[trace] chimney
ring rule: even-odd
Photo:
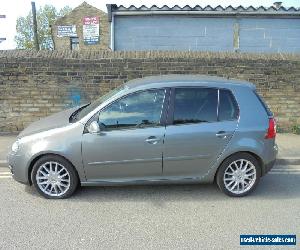
[[[274,2],[273,4],[273,8],[274,6],[277,10],[278,9],[282,6],[282,2]]]

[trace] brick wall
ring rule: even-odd
[[[181,52],[116,52],[102,51],[95,52],[45,51],[38,52],[28,51],[0,51],[0,132],[11,132],[20,131],[31,122],[55,112],[94,99],[126,81],[143,76],[162,74],[197,74],[214,75],[247,80],[255,83],[258,89],[277,117],[280,128],[288,130],[295,124],[300,124],[300,55],[270,55],[223,53]]]

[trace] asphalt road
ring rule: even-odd
[[[231,198],[224,195],[213,185],[187,185],[153,186],[109,187],[90,187],[80,188],[72,198],[65,200],[47,200],[39,196],[34,189],[15,182],[10,175],[7,168],[0,167],[0,249],[90,249],[243,249],[248,248],[239,245],[239,234],[297,234],[298,240],[296,247],[285,247],[281,249],[299,249],[300,215],[300,166],[290,166],[275,166],[275,170],[263,178],[255,192],[250,196],[242,198]],[[256,249],[260,247],[250,247]]]

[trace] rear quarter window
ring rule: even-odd
[[[239,110],[235,99],[231,91],[223,89],[220,89],[219,96],[219,100],[218,119],[219,121],[234,120],[238,118],[239,114]]]

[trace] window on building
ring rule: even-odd
[[[70,37],[70,44],[71,50],[79,50],[79,38],[77,37]]]

